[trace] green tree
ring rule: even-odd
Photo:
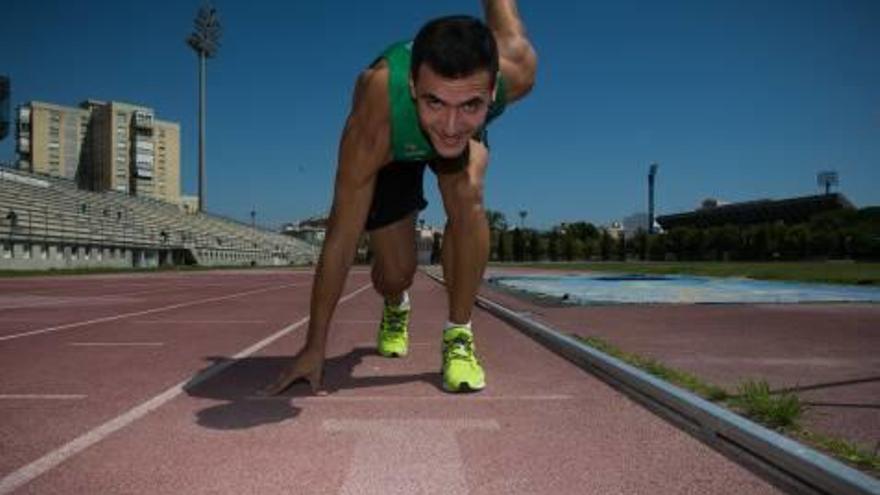
[[[599,251],[599,243],[598,239],[592,238],[584,241],[583,258],[584,260],[588,261],[592,260],[594,256],[596,256]]]
[[[633,254],[641,260],[646,260],[648,256],[648,237],[647,233],[644,229],[640,228],[635,231],[632,241]]]
[[[675,256],[677,260],[683,260],[685,257],[685,239],[687,235],[687,228],[683,227],[677,227],[672,229],[671,229],[667,236],[667,252],[671,251]]]
[[[691,260],[699,260],[704,258],[705,250],[705,237],[703,229],[686,227],[683,241],[685,258]]]
[[[500,234],[499,249],[499,261],[513,261],[513,235],[511,231],[505,231]]]
[[[501,233],[507,230],[508,224],[504,214],[496,210],[486,209],[485,212],[490,231],[490,260],[501,260]]]
[[[505,216],[502,212],[490,209],[486,209],[485,212],[489,226],[490,230],[497,231],[506,231],[508,228],[508,224],[507,220]]]
[[[662,261],[665,259],[666,249],[667,235],[663,233],[652,235],[648,237],[648,256],[650,260],[657,261]]]
[[[625,233],[621,232],[617,240],[616,246],[615,253],[616,258],[620,261],[626,261],[627,247],[627,241]]]
[[[534,261],[542,261],[547,257],[549,240],[547,238],[534,232],[530,246],[531,259]]]
[[[809,253],[810,239],[809,240],[810,231],[806,224],[798,224],[787,228],[782,243],[782,254],[787,259],[803,259],[807,257]]]
[[[602,260],[606,261],[610,260],[612,253],[613,240],[611,236],[607,230],[603,229],[600,235],[600,255]]]
[[[552,231],[549,236],[548,241],[548,255],[551,261],[558,261],[561,253],[559,236],[556,231]]]
[[[524,261],[526,249],[525,248],[525,238],[524,234],[520,228],[514,228],[512,231],[512,244],[513,260],[519,262]]]

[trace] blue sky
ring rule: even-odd
[[[840,173],[840,189],[858,206],[880,204],[880,1],[691,1],[539,2],[531,0],[518,5],[540,59],[537,84],[531,96],[511,108],[491,127],[492,156],[486,190],[487,205],[514,220],[521,209],[528,210],[527,225],[545,228],[561,221],[586,220],[603,224],[646,209],[646,173],[651,162],[658,161],[657,210],[660,214],[692,209],[706,196],[738,201],[816,193],[815,174],[830,168]],[[246,221],[253,206],[259,223],[274,225],[325,211],[330,205],[339,134],[348,109],[354,78],[388,43],[411,37],[426,19],[452,13],[482,14],[478,0],[421,1],[249,2],[216,0],[224,30],[221,49],[208,67],[208,209]],[[185,44],[199,1],[42,1],[0,0],[0,72],[12,78],[12,106],[34,99],[73,106],[87,98],[127,101],[153,107],[159,118],[181,123],[181,162],[184,193],[197,191],[197,58]],[[440,224],[444,218],[432,174],[425,175],[430,205],[424,216],[429,223]],[[14,158],[12,137],[0,142],[0,162]]]

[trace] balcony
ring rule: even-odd
[[[22,154],[30,154],[30,139],[27,137],[19,137],[18,142],[18,152]]]
[[[152,113],[141,111],[134,111],[134,117],[132,121],[132,125],[137,129],[152,130],[154,117]]]

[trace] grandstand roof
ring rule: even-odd
[[[705,207],[689,212],[661,216],[657,217],[657,222],[666,230],[678,227],[696,227],[700,228],[730,224],[741,225],[782,221],[787,224],[791,224],[804,222],[817,213],[840,209],[854,209],[852,204],[843,194],[836,193],[832,194],[797,197],[778,200],[761,200]]]

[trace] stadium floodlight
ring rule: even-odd
[[[199,58],[199,176],[198,211],[203,212],[206,207],[205,168],[205,117],[206,103],[205,99],[206,69],[206,59],[214,57],[220,45],[219,41],[221,33],[221,27],[216,9],[207,2],[201,6],[194,21],[194,31],[187,39],[188,45],[195,50]]]
[[[10,127],[10,85],[9,78],[5,76],[0,76],[0,141],[2,141],[8,134]]]
[[[832,186],[839,186],[839,179],[837,171],[820,171],[817,175],[817,185],[824,188],[826,195],[830,194],[830,190]]]
[[[650,165],[648,178],[649,182],[649,195],[648,202],[649,200],[648,227],[648,234],[654,234],[654,204],[655,202],[654,197],[655,179],[659,165],[655,162]]]

